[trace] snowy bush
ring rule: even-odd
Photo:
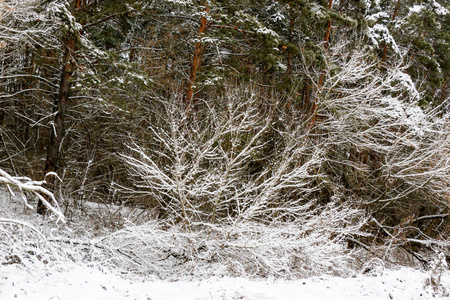
[[[145,145],[130,145],[130,153],[122,156],[128,165],[135,184],[135,190],[126,192],[141,196],[146,196],[149,201],[156,202],[162,216],[178,219],[189,227],[191,222],[207,222],[214,223],[219,220],[232,220],[236,222],[259,219],[271,222],[292,219],[296,219],[303,206],[309,202],[308,196],[318,189],[313,184],[320,175],[319,167],[322,148],[299,142],[307,138],[296,119],[291,120],[287,126],[276,128],[277,122],[274,111],[280,107],[270,99],[264,104],[258,92],[253,90],[231,91],[217,104],[209,105],[187,121],[178,98],[160,102],[163,107],[161,120],[148,128],[153,132],[154,139]]]
[[[283,272],[295,276],[338,268],[333,263],[339,254],[346,253],[343,241],[336,242],[340,228],[348,228],[344,236],[351,238],[356,245],[368,250],[370,242],[386,243],[385,253],[410,244],[425,245],[431,236],[440,239],[448,235],[446,211],[450,173],[448,123],[430,111],[419,108],[416,103],[418,95],[413,83],[406,78],[401,65],[385,71],[378,68],[365,48],[346,53],[347,45],[337,44],[324,54],[324,69],[317,72],[305,69],[312,83],[313,111],[306,113],[293,107],[287,113],[278,98],[268,97],[256,88],[229,89],[218,101],[197,104],[197,109],[186,116],[180,98],[161,99],[161,109],[149,129],[152,133],[152,140],[131,144],[128,153],[122,154],[135,188],[122,190],[126,193],[143,198],[159,210],[159,219],[175,232],[180,244],[170,244],[165,261],[171,260],[188,274],[201,274],[199,261],[219,264],[233,274],[242,274],[283,276]],[[137,245],[128,242],[122,246],[128,249],[129,263],[145,256]],[[377,235],[361,237],[361,211],[367,212],[371,219],[364,230]],[[268,247],[271,243],[255,242],[271,235],[283,246],[277,249]],[[278,230],[284,227],[291,228],[295,243]],[[152,263],[156,273],[163,274],[167,266]],[[120,239],[110,246],[129,239],[119,232]],[[434,218],[444,221],[431,227]],[[304,252],[306,248],[315,250],[312,254]],[[144,240],[143,245],[157,245]],[[242,228],[259,228],[246,232]],[[289,265],[296,256],[298,263]]]
[[[204,278],[208,276],[236,276],[296,278],[322,274],[349,275],[352,261],[352,251],[347,248],[347,238],[356,235],[365,235],[359,230],[365,221],[362,213],[344,205],[333,205],[328,206],[316,216],[305,213],[305,218],[290,223],[266,224],[251,222],[240,223],[235,225],[191,224],[191,232],[187,231],[182,225],[169,225],[156,221],[137,226],[130,224],[125,228],[110,235],[97,244],[111,252],[109,261],[116,266],[134,272],[146,274],[154,274],[162,278],[178,279],[183,277],[188,278]]]
[[[445,256],[443,252],[437,252],[436,255],[430,265],[430,277],[425,280],[425,286],[431,288],[433,292],[433,296],[438,297],[449,297],[449,287],[443,286],[441,279],[443,275],[448,269],[448,265]]]
[[[346,45],[339,45],[331,49],[326,61],[327,67],[324,72],[311,73],[312,82],[318,82],[320,77],[324,83],[315,87],[315,94],[317,105],[316,115],[320,115],[321,119],[314,120],[313,133],[326,140],[323,146],[326,151],[322,160],[326,175],[324,184],[333,194],[333,189],[342,190],[341,197],[358,202],[377,218],[381,219],[391,229],[382,231],[390,241],[396,235],[395,239],[413,236],[413,232],[426,239],[432,236],[441,238],[448,235],[448,187],[450,176],[450,129],[447,116],[440,117],[432,110],[423,110],[417,106],[417,92],[410,83],[405,85],[405,77],[401,66],[395,66],[385,72],[379,70],[364,50],[357,50],[349,55],[345,54]],[[415,229],[428,227],[426,235]],[[436,223],[436,227],[430,225],[433,219],[442,221]],[[432,218],[434,214],[442,217]]]
[[[8,208],[14,206],[13,202],[20,198],[27,209],[34,209],[28,200],[30,196],[41,200],[50,213],[50,222],[65,223],[65,218],[58,206],[58,202],[50,191],[43,187],[46,181],[35,181],[26,177],[18,177],[12,176],[0,169],[0,183],[5,184],[10,196],[7,202],[5,196],[0,194],[3,204],[2,216],[0,216],[0,263],[4,265],[15,264],[19,264],[31,267],[37,264],[47,264],[57,259],[55,257],[61,257],[54,249],[41,231],[32,224],[15,218],[8,217]],[[56,174],[49,173],[47,176],[55,176]],[[7,216],[3,217],[4,213]]]
[[[42,233],[38,229],[28,222],[5,218],[0,218],[0,265],[12,265],[17,264],[29,269],[37,269],[42,268],[46,265],[54,264],[56,261],[60,261],[63,257],[60,252],[56,250]]]

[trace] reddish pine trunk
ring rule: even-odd
[[[398,10],[400,6],[401,0],[398,0],[397,4],[396,5],[392,19],[392,21],[394,21],[396,17]],[[382,61],[383,62],[385,61],[387,52],[387,44],[385,44],[383,52]]]
[[[309,129],[311,129],[314,125],[317,117],[319,100],[316,95],[316,98],[313,104],[312,113],[312,117],[309,125]],[[332,24],[331,19],[330,19],[327,24],[327,28],[324,40],[324,45],[326,50],[328,50],[329,46],[329,39],[331,34]],[[320,76],[318,85],[318,89],[320,89],[323,84],[325,74],[323,71]],[[333,0],[329,0],[328,6],[328,10],[332,8]]]
[[[197,72],[199,71],[201,64],[204,47],[204,45],[201,41],[201,39],[206,32],[210,24],[204,16],[202,16],[200,22],[200,26],[198,32],[198,38],[200,39],[195,45],[193,56],[190,69],[190,73],[189,80],[184,101],[185,101],[186,113],[187,115],[193,102],[194,94],[194,87],[196,80]],[[205,12],[208,13],[210,9],[207,5],[205,8]]]
[[[330,19],[327,24],[327,28],[325,38],[324,40],[325,44],[325,49],[328,49],[329,45],[329,40],[331,32],[332,26],[332,24],[331,19]],[[333,0],[329,0],[328,9],[330,10],[332,8]]]

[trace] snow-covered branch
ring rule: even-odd
[[[149,150],[137,145],[130,146],[130,153],[122,156],[129,166],[137,188],[140,192],[146,191],[160,203],[161,209],[183,219],[186,223],[200,221],[233,220],[235,222],[257,218],[264,216],[270,219],[293,217],[302,212],[302,196],[311,194],[315,189],[312,183],[319,175],[316,170],[320,164],[321,150],[307,149],[307,144],[299,146],[298,141],[306,138],[299,125],[274,131],[273,109],[278,105],[272,102],[263,113],[259,108],[261,103],[257,92],[251,91],[247,93],[236,90],[228,93],[222,101],[226,103],[226,110],[222,112],[214,111],[215,107],[210,107],[203,119],[187,124],[182,121],[183,114],[174,103],[165,103],[165,116],[166,124],[151,127],[154,137],[153,145],[160,145]],[[264,138],[271,134],[283,135],[286,141],[274,146]],[[283,200],[282,191],[296,194],[291,198]],[[266,151],[273,147],[272,153]]]
[[[57,222],[65,222],[65,218],[62,212],[60,211],[57,200],[55,199],[54,194],[42,186],[47,181],[34,181],[27,177],[15,177],[11,176],[6,172],[0,169],[0,183],[5,184],[9,192],[15,197],[14,189],[18,190],[21,197],[25,205],[31,209],[33,208],[28,202],[25,192],[28,192],[40,199],[48,209],[50,211],[57,217]],[[46,176],[58,176],[54,173],[50,173]]]
[[[409,77],[405,73],[405,68],[400,65],[380,71],[366,49],[355,50],[351,53],[346,53],[346,44],[331,47],[330,54],[325,55],[327,66],[324,71],[308,73],[313,82],[318,82],[322,79],[322,84],[317,84],[314,91],[318,104],[317,113],[322,116],[312,129],[312,133],[320,133],[326,150],[323,160],[326,164],[328,182],[333,182],[337,190],[343,191],[344,197],[359,198],[361,203],[394,226],[400,225],[403,219],[413,216],[419,217],[424,214],[433,215],[441,215],[448,211],[450,168],[450,129],[447,116],[436,116],[432,110],[420,108],[417,104],[420,96]],[[446,226],[436,225],[436,234]]]

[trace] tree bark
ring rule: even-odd
[[[329,45],[329,40],[331,32],[332,26],[331,18],[329,19],[327,23],[327,28],[325,37],[324,41],[325,43],[324,45],[325,49],[328,49]],[[329,0],[328,7],[329,10],[331,10],[333,2],[333,0]]]
[[[193,101],[194,93],[194,89],[197,73],[200,69],[203,53],[204,47],[204,43],[202,43],[201,39],[206,32],[210,24],[205,16],[201,16],[200,25],[198,32],[198,37],[200,40],[196,42],[190,68],[190,73],[189,80],[186,91],[185,100],[184,98],[185,104],[185,110],[186,114],[188,114]],[[210,7],[206,5],[204,12],[209,14]]]
[[[314,126],[317,116],[318,110],[319,100],[316,95],[316,99],[313,103],[311,120],[308,128],[310,129]],[[324,40],[324,44],[325,50],[327,50],[328,52],[330,33],[331,35],[332,24],[331,19],[330,19],[327,24],[327,28]],[[320,76],[318,85],[318,89],[319,91],[322,86],[324,81],[325,75],[324,70],[323,70]],[[332,8],[333,0],[329,0],[328,7],[329,11]]]
[[[398,1],[394,10],[393,17],[392,16],[392,21],[394,21],[396,17],[398,10],[400,6],[401,0],[398,0]],[[384,62],[386,58],[387,50],[387,44],[385,44],[383,51],[382,62]]]
[[[72,58],[72,55],[75,50],[75,41],[71,39],[67,42],[63,62],[63,66],[58,96],[55,102],[55,108],[56,115],[52,124],[50,138],[47,149],[47,154],[44,172],[44,176],[50,172],[56,172],[59,154],[64,133],[64,122],[67,105],[68,105],[71,81],[74,65]],[[37,212],[42,215],[46,213],[47,210],[44,204],[39,200],[37,208]],[[49,184],[49,189],[54,190],[53,178]]]
[[[288,75],[292,75],[293,71],[292,61],[293,59],[293,53],[292,48],[294,37],[295,23],[296,19],[296,15],[293,8],[291,6],[290,11],[289,30],[289,34],[288,41],[289,43],[287,59],[287,68],[286,72]]]

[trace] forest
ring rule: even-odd
[[[436,294],[447,295],[450,289],[440,285],[440,276],[450,262],[450,12],[450,5],[445,0],[260,0],[0,0],[0,176],[4,197],[0,215],[0,261],[5,265],[69,259],[94,262],[140,274],[154,274],[164,279],[184,275],[199,278],[211,275],[298,278],[322,274],[348,276],[355,272],[370,272],[375,266],[414,266],[433,270],[429,282]],[[25,208],[10,212],[16,200]]]

